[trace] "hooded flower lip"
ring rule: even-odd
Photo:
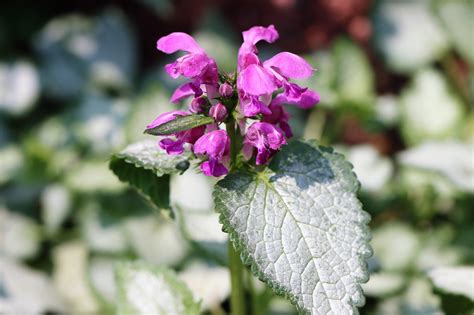
[[[170,100],[171,100],[172,103],[178,103],[183,99],[193,95],[196,98],[202,95],[203,93],[202,89],[197,85],[191,82],[189,82],[183,84],[176,89],[173,94]]]
[[[206,155],[209,159],[209,160],[201,164],[201,169],[205,175],[218,177],[228,173],[228,169],[223,165],[229,157],[230,145],[230,139],[225,130],[214,130],[200,137],[196,142],[193,149],[194,153],[197,154]]]
[[[256,55],[258,52],[256,45],[258,42],[263,40],[269,43],[272,43],[278,39],[279,35],[273,24],[267,27],[259,26],[255,26],[246,31],[242,33],[244,41],[239,50],[238,57],[238,69],[239,71],[245,68],[246,62],[249,58],[258,61],[258,57]]]
[[[257,148],[256,163],[258,165],[266,164],[271,157],[279,150],[282,145],[286,144],[286,141],[282,131],[278,128],[271,124],[266,122],[254,122],[249,128],[244,140],[244,153],[249,159],[252,154],[252,147]]]
[[[237,83],[242,111],[246,117],[250,117],[260,113],[267,114],[264,106],[256,106],[255,99],[249,100],[253,97],[258,97],[269,95],[283,87],[285,99],[288,103],[296,105],[302,108],[309,108],[315,105],[319,100],[317,93],[289,82],[290,79],[304,79],[313,75],[314,71],[311,65],[302,58],[289,52],[283,52],[276,55],[262,63],[257,56],[258,51],[255,45],[260,41],[264,40],[271,43],[278,39],[278,34],[273,25],[267,27],[257,26],[242,33],[244,41],[239,51],[238,62],[238,68],[239,72]]]
[[[180,51],[184,51],[188,53],[179,58],[174,62],[165,66],[166,72],[173,78],[177,78],[181,75],[193,79],[195,84],[217,84],[218,78],[218,73],[217,66],[214,60],[210,58],[191,36],[185,33],[179,32],[175,32],[161,38],[157,42],[157,49],[165,53],[170,54]]]
[[[162,149],[166,150],[167,154],[176,155],[180,154],[184,152],[184,144],[187,143],[193,144],[197,140],[204,134],[205,130],[205,126],[202,126],[183,131],[175,133],[176,141],[168,137],[160,140],[159,144]],[[159,115],[152,123],[147,126],[147,129],[153,128],[157,127],[174,119],[178,116],[185,116],[190,114],[188,112],[176,110]]]

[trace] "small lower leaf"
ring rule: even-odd
[[[199,114],[194,115],[178,116],[174,119],[168,122],[162,124],[156,127],[150,128],[145,130],[145,133],[152,135],[159,136],[170,135],[197,127],[213,123],[214,122],[213,118]]]
[[[246,264],[251,264],[253,272],[278,293],[287,297],[304,313],[313,314],[353,314],[358,312],[356,307],[364,305],[364,297],[359,284],[368,281],[366,259],[373,254],[369,243],[370,235],[367,225],[370,218],[362,209],[356,195],[359,185],[351,166],[341,155],[312,143],[295,141],[286,146],[273,160],[266,171],[259,173],[240,171],[229,175],[218,183],[214,192],[216,210],[221,213],[221,220],[226,231],[230,233],[230,237]]]
[[[159,209],[170,209],[169,195],[170,191],[169,184],[170,178],[169,174],[178,173],[183,171],[183,166],[189,166],[188,156],[182,155],[168,155],[160,149],[155,141],[146,140],[130,145],[125,149],[112,157],[109,166],[121,181],[126,182],[135,188],[141,193],[154,205]]]
[[[116,270],[116,278],[118,289],[118,300],[117,313],[121,315],[139,315],[143,314],[166,315],[196,315],[200,314],[200,304],[195,301],[191,292],[185,284],[177,278],[176,274],[171,270],[161,267],[154,267],[138,262],[120,264]]]

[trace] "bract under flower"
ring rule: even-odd
[[[187,143],[193,144],[197,140],[204,134],[205,130],[205,126],[201,126],[194,128],[176,133],[174,135],[176,139],[174,140],[168,137],[160,140],[159,144],[162,149],[166,150],[167,154],[176,155],[180,154],[184,152],[184,144]],[[153,128],[157,127],[174,119],[178,116],[185,116],[190,114],[184,111],[170,111],[172,112],[165,113],[157,117],[152,123],[147,126],[147,129]]]

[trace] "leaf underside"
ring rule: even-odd
[[[170,121],[153,128],[146,129],[144,133],[157,136],[170,135],[193,128],[209,124],[214,122],[213,118],[204,115],[196,114],[197,115],[178,116],[174,119]]]
[[[109,166],[114,173],[120,180],[129,184],[136,189],[155,206],[159,209],[170,209],[170,203],[169,198],[170,190],[169,186],[170,174],[177,173],[183,170],[183,164],[189,165],[188,157],[184,155],[168,155],[158,147],[156,141],[145,140],[128,146],[127,148],[112,157]]]
[[[116,279],[118,290],[118,298],[117,313],[121,315],[134,315],[145,314],[168,315],[196,315],[200,314],[200,307],[199,303],[195,301],[191,292],[188,288],[176,275],[173,271],[163,267],[158,267],[152,266],[139,262],[120,263],[116,269]]]
[[[214,192],[215,204],[225,231],[230,233],[230,238],[246,264],[250,264],[255,275],[274,289],[276,293],[287,297],[296,305],[301,313],[314,314],[358,314],[356,306],[362,306],[365,301],[360,285],[369,279],[365,260],[373,254],[369,244],[370,234],[367,224],[371,218],[362,208],[356,196],[359,184],[350,164],[341,155],[312,143],[294,141],[282,149],[264,172],[239,171],[229,175],[218,183]]]

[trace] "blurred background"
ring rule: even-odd
[[[172,178],[171,190],[176,220],[155,213],[139,195],[119,182],[107,168],[110,155],[142,137],[143,127],[161,113],[176,108],[168,100],[174,88],[181,82],[168,79],[162,67],[174,58],[156,51],[156,39],[176,30],[191,33],[224,70],[233,72],[242,32],[252,26],[275,24],[281,37],[274,45],[259,45],[263,60],[282,49],[303,55],[318,71],[305,85],[320,92],[322,102],[309,112],[290,107],[295,136],[317,139],[345,154],[352,163],[362,184],[360,196],[372,219],[374,257],[369,260],[371,279],[364,287],[368,299],[361,314],[462,314],[471,307],[467,298],[439,294],[427,272],[438,266],[472,265],[474,261],[474,73],[474,2],[470,0],[428,1],[323,0],[317,1],[288,0],[238,1],[105,0],[35,1],[16,0],[0,3],[0,314],[113,314],[115,305],[114,262],[136,258],[173,267],[193,291],[209,314],[225,314],[228,309],[229,282],[226,262],[226,235],[221,232],[211,200],[212,180],[191,172]],[[295,309],[286,301],[275,296],[256,280],[261,303],[268,304],[270,314],[295,314]]]

